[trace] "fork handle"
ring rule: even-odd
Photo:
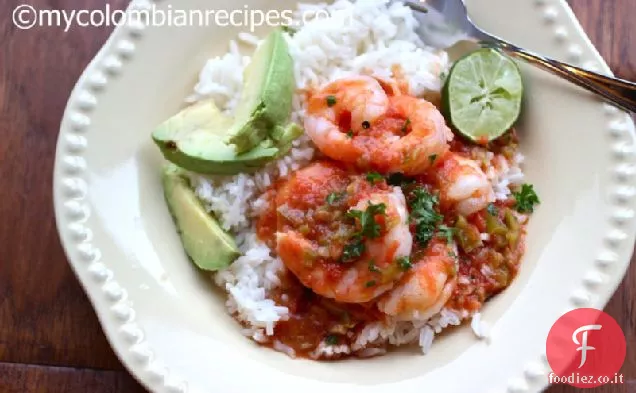
[[[551,72],[577,85],[601,96],[613,103],[620,108],[629,112],[636,112],[636,83],[616,78],[606,76],[548,58],[518,47],[502,40],[481,41],[482,45],[499,49],[511,56],[522,59],[543,69]]]

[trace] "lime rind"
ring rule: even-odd
[[[523,92],[523,84],[518,66],[512,59],[493,49],[480,49],[465,56],[453,65],[446,80],[443,93],[445,110],[448,120],[457,131],[471,140],[481,142],[487,142],[497,138],[509,130],[519,117]]]

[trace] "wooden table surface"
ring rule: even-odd
[[[109,35],[110,28],[74,28],[65,34],[60,28],[38,28],[25,31],[13,27],[10,14],[23,1],[3,0],[0,4],[0,268],[0,393],[69,393],[144,392],[143,388],[126,372],[108,345],[89,302],[68,265],[55,229],[52,200],[52,167],[59,124],[70,91],[81,72]],[[570,0],[571,5],[596,46],[618,76],[636,81],[636,26],[631,23],[636,12],[636,0]],[[625,279],[605,310],[622,325],[628,342],[627,357],[622,370],[627,384],[609,385],[594,390],[599,393],[636,392],[636,263],[633,263]],[[103,8],[104,0],[33,0],[27,2],[39,8],[82,9]],[[554,393],[575,392],[574,388],[555,386],[548,391]],[[126,0],[109,0],[113,8],[125,7]]]

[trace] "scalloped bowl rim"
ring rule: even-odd
[[[127,273],[126,266],[104,258],[112,247],[122,249],[121,244],[110,244],[112,232],[101,228],[109,219],[99,215],[107,204],[95,199],[104,189],[100,182],[112,175],[103,171],[107,157],[96,154],[88,140],[101,138],[94,131],[102,110],[100,102],[108,98],[109,89],[136,60],[138,48],[148,34],[161,34],[160,30],[147,31],[143,25],[118,27],[80,77],[69,99],[62,121],[56,152],[53,192],[57,227],[69,262],[89,296],[111,345],[128,370],[148,389],[158,392],[194,392],[207,391],[197,374],[178,364],[183,358],[167,356],[171,346],[149,345],[155,334],[165,339],[171,332],[184,328],[173,324],[170,316],[149,307],[141,289],[119,283],[141,277],[133,256],[127,263],[136,267]],[[592,172],[596,182],[579,190],[571,211],[565,211],[563,222],[553,223],[551,236],[562,240],[568,237],[557,231],[582,225],[577,219],[581,201],[596,201],[602,213],[594,212],[589,237],[596,251],[580,275],[581,279],[557,299],[564,304],[561,313],[576,307],[604,307],[629,266],[636,229],[633,206],[635,185],[634,125],[630,117],[587,96],[573,98],[561,84],[557,90],[550,90],[556,82],[531,70],[523,69],[541,88],[529,94],[561,94],[594,114],[581,114],[597,122],[603,116],[605,144],[609,147],[599,160],[608,167],[605,172]],[[328,365],[299,361],[298,371],[287,359],[271,354],[259,355],[263,350],[245,345],[240,348],[251,351],[247,367],[255,373],[254,382],[247,378],[235,383],[236,376],[218,376],[220,389],[227,390],[263,387],[257,377],[271,376],[271,381],[307,387],[308,391],[323,391],[326,385],[336,390],[375,390],[400,389],[416,391],[428,377],[412,370],[385,380],[374,380],[372,376],[349,362],[341,367],[354,375],[369,375],[369,381],[356,386]],[[540,20],[550,31],[551,42],[537,44],[573,63],[588,59],[583,66],[609,73],[609,69],[587,37],[564,0],[536,0],[519,6],[534,8]],[[545,348],[524,348],[518,352],[536,354],[522,360],[523,367],[514,362],[488,391],[539,391],[547,386],[548,365],[545,358]],[[527,314],[518,310],[527,297],[538,291],[533,274],[548,277],[538,261],[510,293],[522,296],[515,307],[509,304],[493,305],[493,319],[504,325],[504,310],[518,318]],[[444,359],[439,368],[431,369],[428,382],[438,384],[435,374],[445,376],[454,361],[459,366],[469,352],[488,353],[484,343],[469,343],[465,333],[461,342],[471,347]],[[242,360],[217,342],[203,339],[194,328],[193,336],[174,338],[195,341],[187,345],[196,348],[196,339],[220,352],[215,359],[220,362],[222,354],[229,364]],[[496,29],[493,19],[483,13],[473,18],[485,27]],[[335,374],[329,385],[316,381],[315,372]],[[358,362],[372,370],[385,364],[369,360]],[[546,251],[558,255],[553,249],[554,243],[543,237]],[[173,111],[176,99],[172,99],[160,112]],[[163,285],[170,285],[170,278],[154,277]],[[172,93],[186,91],[189,86],[182,83]],[[200,283],[201,279],[189,274],[184,280]],[[502,5],[504,0],[481,0],[485,3]],[[456,392],[462,382],[449,381]],[[159,224],[168,225],[167,215],[163,214]],[[178,245],[173,235],[169,241],[174,249]],[[194,358],[207,359],[206,355],[193,354]],[[587,242],[582,231],[581,248]],[[290,375],[280,371],[289,366]],[[201,0],[189,0],[182,4],[196,3]],[[271,362],[272,367],[262,365],[262,361]],[[597,234],[594,230],[602,226],[603,230]],[[530,165],[540,165],[537,158]],[[541,256],[537,254],[531,258],[538,260]],[[141,155],[151,154],[142,149]],[[491,350],[497,351],[496,341]],[[449,354],[454,349],[448,344]]]

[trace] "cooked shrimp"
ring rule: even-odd
[[[410,96],[401,94],[388,97],[378,80],[368,77],[361,76],[337,80],[329,84],[311,96],[304,124],[307,132],[319,149],[326,155],[336,160],[353,164],[362,169],[371,169],[386,173],[401,172],[410,175],[420,174],[430,167],[435,157],[439,157],[448,151],[452,133],[445,123],[442,115],[430,102]],[[395,94],[395,89],[389,89]]]
[[[492,185],[478,163],[470,159],[455,153],[450,153],[444,156],[439,168],[435,172],[436,181],[440,190],[440,202],[443,207],[449,208],[453,208],[460,214],[465,215],[469,215],[486,208],[488,204],[494,201],[495,197]]]
[[[409,230],[405,197],[399,187],[389,187],[382,181],[372,185],[360,175],[352,175],[332,164],[319,162],[297,172],[278,191],[277,202],[279,218],[276,238],[278,255],[286,266],[304,285],[320,295],[344,302],[359,303],[368,302],[390,289],[403,273],[398,264],[398,259],[411,254],[412,236]]]
[[[410,271],[405,274],[396,286],[379,300],[378,307],[381,311],[400,320],[427,320],[440,311],[452,295],[456,285],[456,275],[457,251],[456,246],[447,244],[445,240],[439,239],[433,239],[423,254],[414,264]]]
[[[430,167],[437,157],[444,155],[449,149],[449,143],[453,138],[453,134],[447,126],[442,115],[433,104],[427,101],[409,96],[403,95],[391,98],[391,108],[398,117],[408,119],[410,130],[407,134],[391,144],[388,148],[396,154],[390,160],[389,167],[391,172],[401,172],[408,175],[420,174]]]
[[[376,79],[366,76],[357,76],[337,80],[328,84],[310,97],[304,124],[306,131],[317,146],[324,154],[338,161],[349,162],[354,161],[364,153],[360,146],[353,145],[351,135],[346,133],[359,131],[363,128],[374,124],[376,120],[386,113],[389,103],[387,95],[380,84]]]

